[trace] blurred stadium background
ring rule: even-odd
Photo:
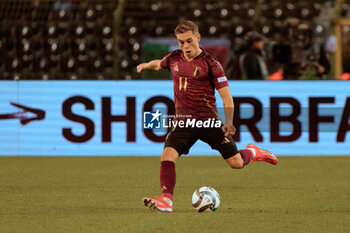
[[[299,19],[300,23],[308,26],[313,32],[313,43],[325,44],[331,61],[332,69],[325,79],[340,79],[341,74],[349,72],[350,55],[350,0],[277,1],[257,0],[238,1],[234,0],[202,0],[189,1],[181,0],[80,0],[1,0],[0,5],[0,67],[1,79],[8,80],[18,79],[29,80],[76,80],[157,79],[165,77],[147,75],[141,76],[136,73],[136,65],[145,60],[163,56],[169,51],[166,46],[152,46],[152,38],[173,37],[173,29],[182,20],[189,19],[198,23],[202,37],[212,39],[224,39],[230,41],[230,45],[226,45],[224,66],[236,55],[246,32],[254,29],[267,37],[267,55],[273,60],[271,45],[284,41],[287,19],[293,17]],[[333,36],[337,36],[337,42],[330,40]]]
[[[0,0],[0,227],[0,232],[194,232],[350,232],[350,155],[350,125],[350,82],[330,81],[350,78],[350,0],[215,0]],[[241,138],[235,141],[240,149],[251,141],[279,155],[279,165],[273,167],[268,164],[251,164],[241,171],[232,171],[221,158],[202,155],[218,155],[205,144],[196,143],[190,154],[177,162],[177,183],[175,191],[174,214],[164,215],[150,213],[141,203],[141,198],[147,195],[159,194],[159,156],[162,150],[166,134],[144,129],[143,114],[159,106],[172,107],[173,103],[172,81],[155,81],[149,79],[170,79],[168,72],[138,74],[135,69],[138,63],[163,56],[178,46],[172,31],[185,18],[199,23],[203,47],[218,57],[224,65],[229,79],[237,79],[234,63],[244,46],[244,35],[253,29],[265,36],[265,54],[271,71],[280,69],[278,62],[290,59],[294,54],[299,59],[301,45],[307,32],[311,32],[314,45],[323,45],[332,68],[327,75],[317,78],[329,81],[230,81],[231,92],[235,99],[236,112],[248,105],[247,119],[242,123]],[[192,210],[191,197],[194,190],[203,185],[212,185],[221,195],[221,205],[216,213],[197,214]],[[287,130],[278,127],[272,138],[270,126],[287,123]],[[278,103],[291,114],[291,118],[283,118]],[[299,21],[298,26],[287,25],[291,20]],[[278,105],[276,109],[269,108],[273,100]],[[243,128],[252,121],[255,128]]]

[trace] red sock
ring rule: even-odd
[[[249,150],[245,149],[246,150],[239,150],[239,154],[240,153],[243,160],[243,162],[244,160],[243,167],[249,164],[249,163],[254,157],[253,152]]]
[[[160,184],[162,192],[162,197],[165,197],[171,199],[169,200],[173,200],[173,192],[176,181],[176,177],[175,164],[173,161],[161,161],[160,174]]]

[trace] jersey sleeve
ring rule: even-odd
[[[162,69],[169,69],[169,65],[168,60],[170,56],[170,53],[164,57],[161,61],[160,65]]]
[[[169,65],[170,63],[170,58],[179,52],[177,51],[179,50],[176,50],[166,55],[161,61],[160,65],[162,69],[170,69]]]
[[[228,85],[227,77],[226,76],[224,70],[222,66],[218,60],[212,57],[209,59],[209,63],[212,76],[212,81],[216,89],[218,90]]]

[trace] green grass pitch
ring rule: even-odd
[[[280,162],[276,167],[266,163],[254,163],[241,170],[233,170],[219,157],[183,157],[176,162],[177,179],[174,201],[174,213],[159,213],[148,210],[140,203],[143,196],[160,195],[159,180],[159,157],[4,157],[0,157],[0,232],[8,233],[17,232],[26,233],[51,232],[73,233],[120,232],[178,232],[182,233],[193,232],[240,232],[244,233],[257,232],[261,233],[300,232],[350,232],[350,157],[279,157]],[[195,213],[191,205],[191,199],[194,189],[204,185],[209,185],[217,189],[221,197],[221,205],[216,212]]]

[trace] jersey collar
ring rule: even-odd
[[[206,53],[203,49],[203,48],[200,47],[200,48],[202,51],[198,56],[193,59],[194,60],[198,59],[204,56],[205,52]]]
[[[206,52],[203,50],[204,49],[200,47],[200,48],[202,51],[200,54],[195,57],[195,58],[191,61],[196,60],[204,56]],[[182,55],[183,59],[185,59],[186,60],[183,52]]]

